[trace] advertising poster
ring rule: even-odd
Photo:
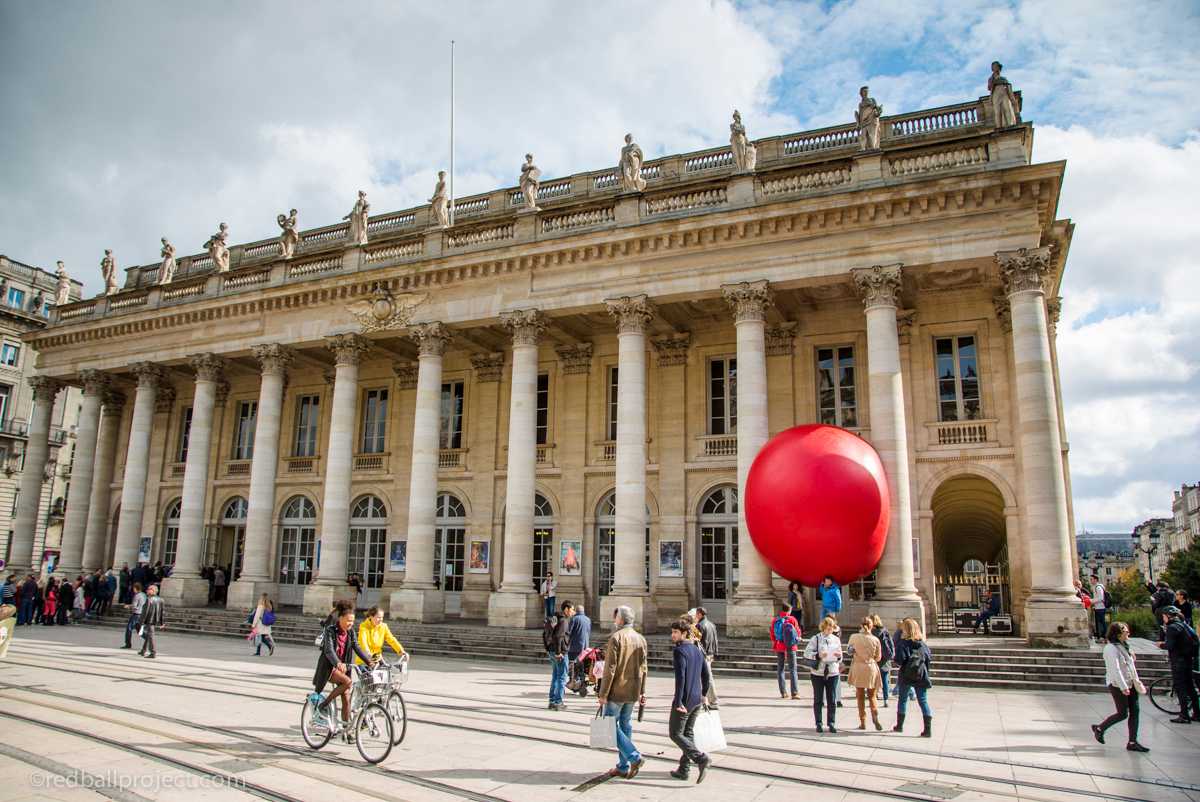
[[[402,571],[406,570],[407,540],[392,541],[390,544],[389,567],[391,571]]]
[[[679,540],[662,540],[659,545],[659,577],[683,577],[683,542]]]
[[[560,544],[560,557],[559,576],[577,576],[581,574],[582,540],[563,540]]]
[[[490,541],[471,541],[470,547],[468,569],[472,573],[488,573],[490,569]]]

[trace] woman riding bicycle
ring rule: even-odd
[[[334,622],[325,627],[313,682],[316,692],[320,693],[331,679],[335,687],[318,706],[319,712],[332,723],[330,706],[336,698],[341,697],[342,725],[349,726],[350,703],[349,692],[351,688],[350,664],[351,656],[355,655],[363,662],[373,666],[375,662],[360,645],[354,631],[354,605],[346,600],[335,603],[333,614]]]
[[[365,618],[358,629],[358,642],[367,653],[377,662],[381,660],[384,644],[389,645],[401,658],[406,654],[402,645],[394,636],[389,627],[383,620],[383,613],[378,606],[373,606],[368,610]],[[363,664],[362,658],[356,658],[356,664]]]

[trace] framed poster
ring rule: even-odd
[[[389,565],[390,571],[402,571],[406,570],[407,540],[400,540],[390,542]]]
[[[472,540],[470,546],[468,568],[469,573],[488,573],[490,569],[490,541],[484,541]]]
[[[659,542],[659,577],[683,577],[683,542],[679,540],[664,540]]]
[[[559,576],[581,576],[582,540],[562,540],[560,544],[560,555]]]
[[[150,563],[152,537],[141,537],[139,547],[137,558],[137,562]]]

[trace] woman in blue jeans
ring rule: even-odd
[[[910,689],[915,693],[917,702],[922,712],[924,725],[921,737],[931,737],[932,713],[927,700],[927,691],[931,687],[930,672],[932,654],[924,639],[920,624],[915,619],[907,618],[902,621],[902,637],[895,645],[895,662],[898,673],[897,708],[897,720],[893,732],[902,732],[905,718],[905,712]]]

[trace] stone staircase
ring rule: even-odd
[[[1016,641],[997,641],[995,645],[955,644],[953,639],[938,639],[934,644],[933,680],[936,684],[984,689],[1043,690],[1097,692],[1103,689],[1104,665],[1100,650],[1034,649]],[[432,625],[389,620],[390,627],[400,641],[412,652],[470,659],[474,657],[524,663],[545,662],[540,631],[490,628],[479,622]],[[775,677],[775,659],[766,636],[760,640],[722,637],[719,658],[714,667],[717,676]],[[167,613],[172,632],[244,638],[248,630],[244,613],[216,608],[171,608]],[[311,645],[320,625],[318,619],[296,612],[280,612],[272,629],[276,642]],[[671,671],[669,638],[664,635],[650,635],[650,668],[654,671]],[[1164,656],[1138,655],[1140,676],[1147,682],[1169,673]],[[126,615],[114,611],[93,624],[123,628]],[[606,633],[593,631],[593,645],[602,646]]]

